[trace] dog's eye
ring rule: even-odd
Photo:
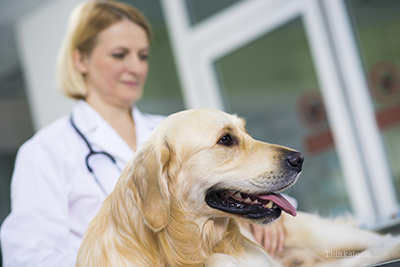
[[[222,137],[221,138],[218,142],[218,144],[220,144],[226,146],[230,146],[234,144],[235,143],[233,138],[232,138],[230,134],[228,134]]]

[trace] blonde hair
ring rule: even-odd
[[[76,99],[84,99],[87,94],[87,90],[84,75],[77,71],[74,66],[73,59],[73,54],[76,49],[83,55],[89,56],[96,44],[96,38],[101,31],[120,21],[125,19],[131,21],[144,29],[150,43],[151,39],[151,31],[150,26],[146,19],[140,11],[133,7],[127,4],[115,1],[98,1],[94,0],[79,4],[72,12],[70,16],[67,31],[65,36],[59,53],[57,65],[57,80],[64,93],[69,97]]]

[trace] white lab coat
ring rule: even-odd
[[[70,267],[75,266],[76,257],[83,235],[88,224],[96,214],[104,201],[105,195],[86,166],[85,159],[89,151],[88,147],[72,126],[69,115],[58,120],[41,130],[23,145],[18,152],[11,186],[12,212],[5,220],[1,228],[1,242],[4,267],[31,266],[45,266]],[[101,155],[92,156],[90,163],[102,185],[108,193],[112,191],[121,171],[135,153],[109,124],[92,108],[85,101],[81,100],[74,107],[72,113],[76,126],[85,136],[96,151],[104,151],[112,155],[116,160],[118,167],[108,158]],[[134,107],[133,116],[136,127],[136,135],[138,147],[144,142],[157,124],[166,117],[144,114]]]

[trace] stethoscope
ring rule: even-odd
[[[101,154],[109,158],[121,173],[122,171],[117,164],[115,158],[111,155],[108,153],[104,151],[94,151],[91,145],[87,139],[75,124],[72,115],[70,117],[70,122],[73,128],[84,141],[89,149],[89,153],[87,155],[85,159],[86,166],[88,170],[93,176],[96,182],[106,196],[108,195],[108,194],[96,176],[92,168],[89,163],[89,158],[92,156]]]

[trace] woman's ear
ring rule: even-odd
[[[83,54],[77,49],[75,49],[72,56],[74,68],[80,73],[82,74],[86,74],[88,70],[88,62],[87,57]]]

